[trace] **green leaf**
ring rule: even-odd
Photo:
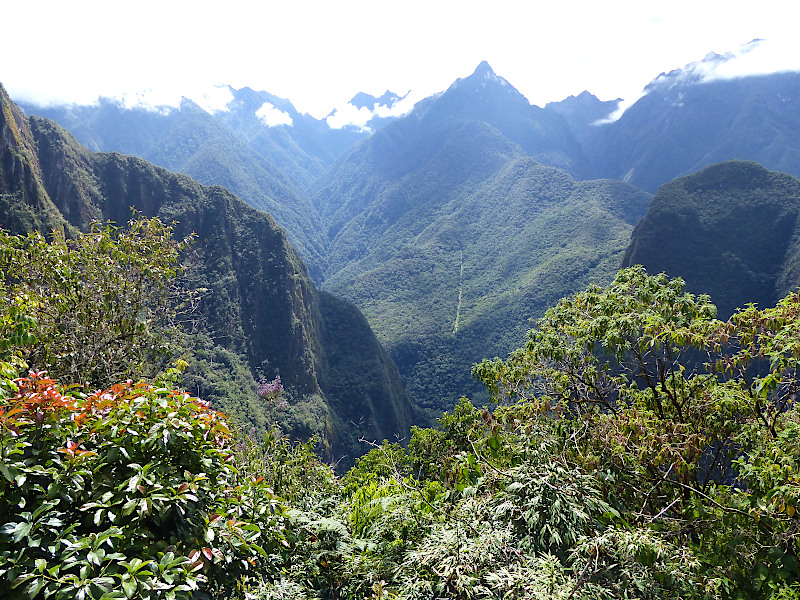
[[[19,542],[28,535],[32,528],[32,524],[28,522],[22,522],[18,523],[11,523],[7,524],[3,527],[4,533],[11,535],[14,542]]]
[[[36,597],[39,593],[46,583],[46,579],[36,578],[29,582],[24,591],[27,596],[32,599]]]
[[[138,588],[138,582],[134,579],[123,579],[122,584],[123,591],[127,598],[132,598],[136,592]]]
[[[138,503],[138,500],[134,498],[129,500],[123,505],[122,512],[122,516],[127,516],[131,514],[135,509]]]
[[[6,480],[10,482],[15,481],[16,476],[16,468],[10,468],[6,465],[4,461],[0,461],[0,472]]]

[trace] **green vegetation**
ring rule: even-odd
[[[409,444],[378,443],[341,478],[319,460],[312,443],[292,443],[276,429],[259,439],[230,429],[225,416],[170,386],[180,374],[171,368],[152,385],[127,383],[89,394],[70,392],[40,374],[9,381],[13,365],[6,361],[0,424],[3,458],[0,480],[0,593],[9,598],[296,598],[611,599],[700,598],[776,600],[798,598],[799,418],[795,402],[800,373],[800,294],[790,294],[774,308],[747,307],[723,323],[707,297],[685,293],[682,280],[650,275],[638,267],[620,271],[612,283],[564,298],[530,329],[527,343],[504,360],[486,360],[472,370],[488,388],[495,410],[477,408],[465,398],[432,429],[414,428]],[[2,317],[5,356],[35,341],[24,335],[35,323],[6,308]],[[279,401],[280,385],[263,384],[267,396]]]
[[[39,232],[21,238],[0,232],[0,302],[27,312],[37,322],[30,332],[38,341],[37,345],[25,347],[23,357],[31,367],[48,372],[63,382],[79,382],[90,389],[111,381],[155,376],[171,357],[170,338],[177,334],[177,304],[192,302],[187,292],[183,298],[172,282],[177,276],[176,262],[184,243],[172,242],[172,230],[156,219],[131,220],[125,231],[109,226],[93,225],[89,233],[69,241],[61,235],[49,244]]]
[[[231,597],[241,585],[242,578],[268,563],[268,551],[279,545],[279,507],[266,485],[234,468],[235,451],[224,416],[209,409],[207,404],[169,388],[126,383],[87,395],[64,395],[53,381],[36,374],[15,381],[17,393],[0,402],[0,435],[3,457],[0,484],[0,593],[5,598],[195,598],[198,590],[212,592],[217,597]]]
[[[730,316],[736,308],[752,302],[762,306],[772,306],[795,287],[800,279],[800,253],[798,231],[800,211],[800,181],[789,175],[770,171],[755,163],[740,161],[729,161],[707,167],[701,171],[663,185],[654,197],[647,214],[634,231],[622,265],[642,264],[651,272],[664,272],[684,279],[690,291],[708,293],[724,317]]]
[[[567,174],[529,159],[501,154],[501,138],[484,127],[461,126],[432,160],[394,184],[376,183],[378,191],[365,212],[349,222],[336,237],[331,249],[331,265],[348,248],[363,249],[325,282],[326,288],[353,301],[360,307],[402,373],[411,396],[422,406],[441,413],[464,392],[480,399],[481,390],[468,377],[469,366],[488,355],[503,355],[523,341],[527,319],[537,316],[564,295],[594,283],[605,283],[613,277],[637,220],[645,213],[649,196],[623,183],[608,181],[576,182]],[[471,152],[466,137],[473,141],[484,135]],[[458,180],[453,186],[440,173]]]
[[[317,292],[300,258],[272,217],[252,208],[219,186],[207,187],[139,159],[116,154],[96,154],[77,144],[63,129],[47,119],[25,117],[0,88],[0,103],[6,103],[19,135],[0,138],[0,165],[13,165],[0,180],[0,211],[0,225],[15,235],[64,231],[65,247],[75,248],[86,241],[79,233],[89,231],[92,222],[126,223],[133,209],[171,224],[173,235],[180,240],[194,235],[194,242],[179,255],[180,276],[168,285],[173,300],[190,304],[184,312],[179,354],[188,364],[182,381],[189,391],[211,401],[248,431],[253,427],[260,438],[277,422],[298,437],[318,436],[321,450],[344,468],[362,451],[358,438],[378,439],[405,435],[415,415],[396,370],[365,321],[350,304]],[[285,406],[265,403],[257,394],[257,381],[278,376],[283,380]],[[159,366],[154,362],[120,377],[152,374]],[[165,321],[179,307],[172,304],[166,309],[149,313]],[[118,297],[111,278],[103,293]],[[71,284],[76,294],[83,293],[74,276]],[[19,267],[18,274],[44,267]],[[144,130],[138,133],[145,138],[154,131]],[[68,302],[61,312],[69,318]],[[102,290],[103,281],[91,284]],[[18,178],[31,176],[26,184]],[[131,314],[120,309],[119,316]]]

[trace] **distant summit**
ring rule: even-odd
[[[558,102],[550,102],[545,105],[545,110],[554,111],[566,119],[578,139],[583,143],[587,137],[591,135],[595,124],[608,118],[618,107],[621,99],[602,101],[586,90],[577,96],[572,95]]]
[[[373,111],[379,106],[391,107],[397,102],[406,97],[404,96],[400,96],[388,90],[381,96],[376,98],[375,96],[362,92],[360,92],[353,97],[349,102],[349,104],[359,109],[366,108],[371,111]]]
[[[484,60],[478,65],[473,74],[473,76],[481,76],[485,78],[496,77],[495,73],[487,61]]]
[[[469,77],[457,79],[451,86],[450,89],[461,87],[488,89],[487,87],[495,88],[493,87],[505,88],[507,93],[516,95],[525,100],[525,104],[529,104],[522,94],[505,79],[495,74],[495,73],[487,61],[482,61],[475,70]],[[495,84],[495,86],[488,85]]]
[[[441,95],[424,104],[424,126],[431,131],[441,127],[446,123],[469,122],[485,123],[498,130],[506,139],[519,145],[524,152],[539,162],[565,170],[574,177],[580,178],[589,176],[589,164],[565,118],[553,111],[548,111],[533,105],[508,81],[495,73],[487,61],[482,61],[470,76],[458,79]]]

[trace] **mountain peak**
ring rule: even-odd
[[[390,107],[400,100],[406,97],[402,97],[388,90],[381,96],[377,97],[363,92],[360,92],[353,97],[348,103],[358,108],[367,108],[370,110],[374,110],[376,106],[386,106]]]
[[[467,77],[457,79],[451,87],[456,89],[465,85],[470,89],[475,88],[486,89],[489,83],[489,88],[493,89],[498,86],[505,89],[509,93],[513,92],[519,94],[507,80],[495,74],[495,73],[487,61],[482,61],[471,75]]]
[[[488,62],[484,60],[478,65],[473,74],[473,76],[486,78],[497,77]]]

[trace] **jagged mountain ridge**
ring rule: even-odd
[[[432,272],[450,278],[455,269],[445,269],[418,247],[426,231],[459,210],[460,201],[491,188],[502,194],[509,187],[488,185],[512,164],[532,158],[544,164],[568,170],[576,179],[598,186],[590,177],[622,179],[654,191],[662,182],[718,159],[735,157],[756,158],[769,167],[791,171],[795,152],[793,74],[708,82],[689,67],[656,78],[646,94],[616,121],[598,124],[615,110],[617,102],[604,102],[587,93],[539,108],[531,105],[514,87],[483,62],[472,75],[456,81],[448,90],[419,102],[413,111],[346,148],[329,169],[311,185],[310,209],[321,230],[313,232],[322,260],[310,263],[317,282],[358,302],[400,363],[417,364],[415,356],[426,355],[428,364],[444,360],[453,342],[447,335],[414,340],[409,332],[393,341],[399,323],[411,323],[411,332],[430,315],[437,315],[440,324],[455,322],[455,304],[443,304],[429,291],[444,286],[427,280]],[[298,146],[291,106],[265,92],[242,91],[242,105],[227,114],[228,122],[213,116],[242,142],[255,144],[264,129],[287,136],[282,143],[269,136],[270,152]],[[294,124],[265,128],[254,115],[265,101],[290,116]],[[505,289],[500,295],[509,303],[519,302],[520,331],[526,319],[537,314],[525,296]],[[484,354],[506,351],[490,319],[482,328]],[[551,273],[538,284],[560,297],[571,290],[564,280]],[[466,311],[460,337],[479,329],[477,316],[470,325]],[[411,386],[421,385],[421,379],[408,370],[403,372]],[[501,196],[497,198],[496,218],[506,218]],[[356,95],[353,106],[373,102],[368,95]],[[548,251],[558,257],[563,241],[550,240],[557,245]],[[616,214],[614,227],[633,225]],[[418,265],[422,272],[407,268],[421,256],[428,256]],[[386,296],[393,294],[392,310],[384,313]],[[616,187],[614,193],[633,194],[631,187]],[[614,238],[619,249],[626,245],[615,229]],[[401,315],[396,323],[383,328],[393,315]],[[417,291],[407,288],[418,280],[424,282]],[[525,254],[508,254],[524,264]],[[458,369],[467,370],[469,362],[460,360]],[[490,306],[493,291],[488,293],[484,305]],[[430,298],[423,303],[408,294]],[[405,282],[391,273],[404,273]],[[544,177],[543,171],[530,177]]]
[[[188,100],[184,100],[179,108],[159,111],[142,108],[126,109],[117,102],[104,100],[95,106],[42,109],[27,107],[27,112],[53,119],[75,133],[78,140],[93,151],[114,151],[137,156],[170,170],[183,173],[206,185],[222,185],[257,209],[269,212],[287,232],[291,241],[309,267],[313,277],[318,278],[325,268],[326,243],[321,234],[322,228],[306,194],[293,183],[286,174],[235,133],[227,124]],[[302,159],[313,163],[315,159],[300,152],[286,152],[289,161]],[[311,168],[314,178],[322,167],[318,165]]]
[[[197,260],[186,276],[194,287],[205,290],[202,309],[207,319],[204,341],[194,350],[187,385],[241,419],[263,429],[271,416],[255,396],[255,377],[281,375],[292,405],[285,416],[296,433],[321,434],[332,458],[348,451],[352,460],[357,435],[378,439],[405,434],[413,419],[413,410],[394,366],[354,305],[317,291],[304,266],[281,229],[269,215],[252,208],[220,186],[208,187],[140,159],[115,153],[93,153],[83,147],[54,122],[37,117],[25,117],[0,86],[0,199],[0,227],[19,233],[35,229],[65,228],[67,232],[84,229],[92,219],[126,222],[132,207],[145,214],[176,222],[176,234],[198,233],[193,249]],[[234,404],[226,388],[232,381],[236,388]],[[360,429],[347,424],[357,422]]]
[[[612,111],[599,118],[598,109],[610,107],[585,92],[578,97],[548,104],[546,109],[559,112],[568,119],[593,167],[593,176],[625,180],[651,193],[671,179],[695,172],[711,164],[733,159],[756,161],[769,168],[800,177],[800,73],[790,72],[733,77],[721,75],[727,62],[735,58],[733,54],[721,55],[710,53],[703,60],[658,76],[647,85],[642,96],[611,123],[607,118]]]

